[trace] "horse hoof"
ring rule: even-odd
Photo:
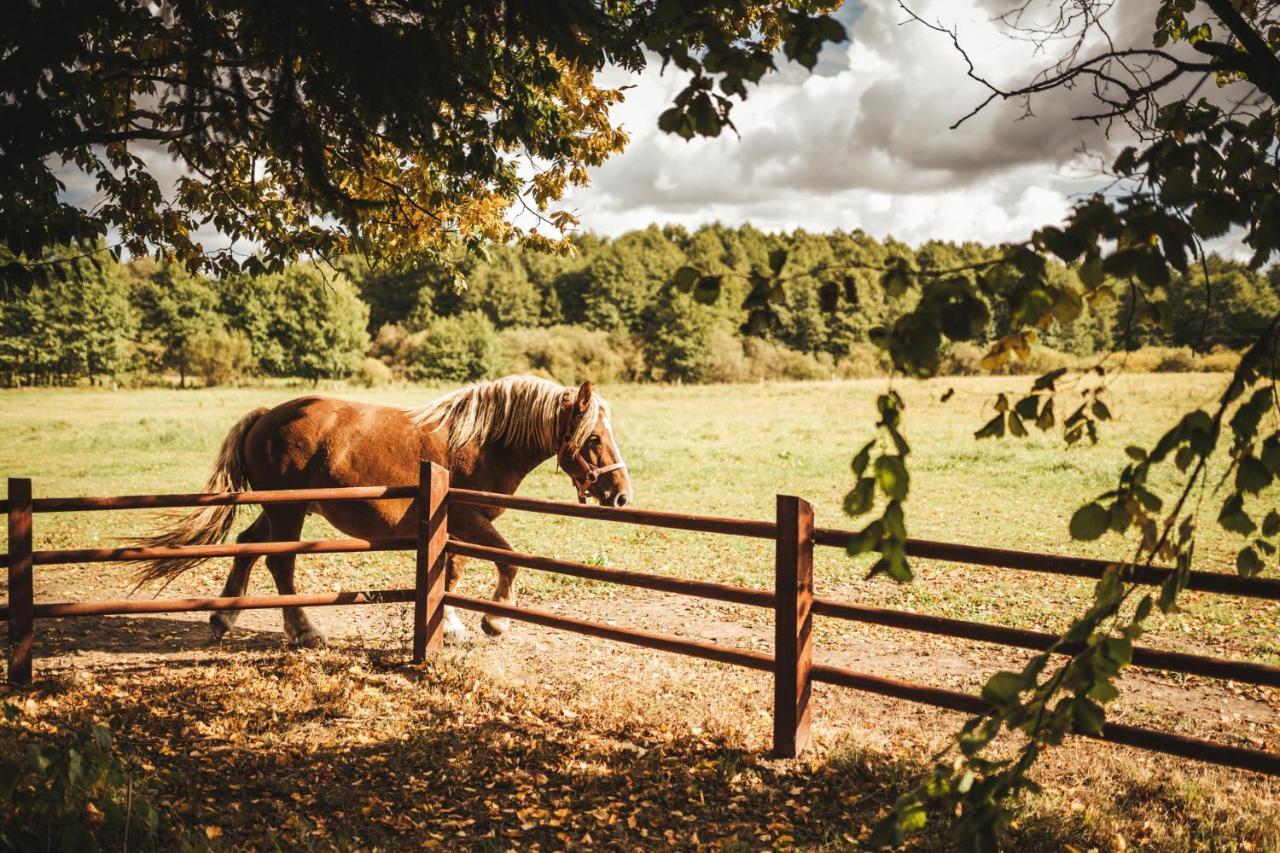
[[[505,617],[497,617],[491,618],[487,616],[481,622],[482,628],[487,635],[491,637],[499,636],[507,631],[510,626],[510,620]]]
[[[214,613],[209,620],[209,624],[212,644],[218,644],[231,629],[233,625],[232,620],[221,613]]]
[[[326,639],[323,633],[312,627],[304,630],[291,638],[288,644],[294,648],[324,648],[327,644]]]
[[[468,631],[465,626],[460,623],[453,625],[446,624],[443,630],[443,634],[445,642],[452,645],[458,645],[466,642],[468,635]]]

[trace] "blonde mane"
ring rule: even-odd
[[[450,453],[473,442],[540,451],[550,454],[556,452],[558,414],[565,401],[573,399],[575,390],[533,375],[512,375],[500,379],[472,384],[445,395],[423,406],[405,409],[416,427],[447,426],[449,433],[448,444]],[[586,415],[578,420],[571,442],[573,449],[580,448],[593,431],[602,412],[609,417],[608,404],[597,394],[593,394]]]

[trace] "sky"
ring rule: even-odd
[[[1082,92],[1059,92],[1034,103],[1035,116],[1024,117],[1023,103],[995,102],[954,131],[948,127],[985,98],[984,87],[966,77],[964,60],[946,36],[911,20],[896,3],[878,2],[861,9],[849,3],[837,13],[851,33],[851,41],[825,50],[816,74],[790,62],[756,88],[732,112],[739,134],[687,141],[658,131],[656,120],[685,82],[676,68],[662,74],[656,64],[638,76],[609,72],[606,82],[634,85],[613,115],[632,136],[627,150],[593,171],[591,187],[572,191],[566,205],[580,216],[583,229],[611,235],[652,223],[752,223],[767,230],[859,228],[876,237],[892,236],[912,244],[931,239],[996,242],[1025,238],[1036,226],[1062,221],[1074,197],[1095,191],[1107,182],[1097,174],[1100,155],[1109,163],[1121,146],[1092,124],[1072,120],[1092,104]],[[1003,83],[1026,81],[1048,61],[1024,42],[1014,41],[991,19],[1010,4],[976,0],[913,0],[911,7],[922,17],[954,28],[984,77]],[[1120,28],[1150,34],[1149,9],[1137,19],[1117,21]]]

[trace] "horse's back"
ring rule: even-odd
[[[288,489],[411,484],[417,482],[419,458],[443,460],[444,442],[416,427],[405,409],[321,396],[307,396],[291,400],[265,412],[245,436],[244,457],[251,484],[258,489]],[[408,527],[404,521],[410,500],[327,503],[313,507],[343,531],[356,536],[386,536]]]

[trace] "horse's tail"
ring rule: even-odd
[[[200,507],[172,521],[168,527],[137,542],[141,547],[163,547],[214,544],[223,542],[233,526],[237,508],[234,504]],[[244,491],[250,485],[244,463],[243,440],[252,426],[269,409],[259,408],[244,416],[233,426],[224,439],[213,469],[204,487],[205,492]],[[134,576],[138,586],[154,581],[170,582],[179,575],[204,562],[207,558],[153,559],[139,564]]]

